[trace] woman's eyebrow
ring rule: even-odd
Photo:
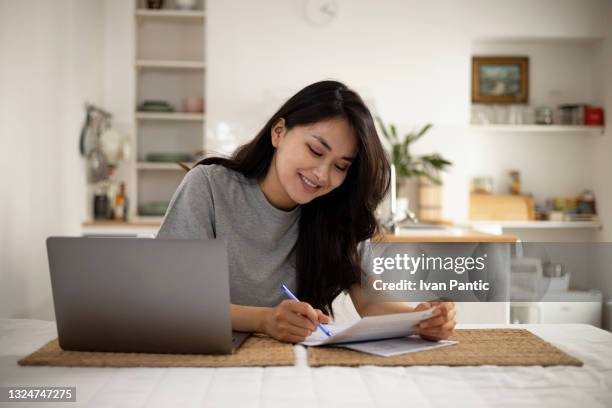
[[[313,137],[319,141],[327,150],[332,151],[332,149],[325,139],[322,137],[318,135],[314,135],[313,133],[312,137]],[[341,157],[341,158],[347,161],[352,162],[354,159],[354,157],[350,157],[345,156]]]

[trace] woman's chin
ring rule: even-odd
[[[309,203],[319,195],[303,192],[298,192],[300,193],[296,193],[290,194],[290,198],[296,203],[299,205],[303,205]]]

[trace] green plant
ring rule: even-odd
[[[441,181],[439,174],[441,171],[445,171],[448,167],[452,166],[452,162],[447,160],[437,153],[418,156],[413,156],[410,151],[411,145],[423,136],[432,126],[432,124],[427,124],[419,131],[415,133],[409,133],[400,139],[395,125],[391,124],[387,127],[380,117],[376,116],[376,120],[385,138],[391,146],[391,155],[392,163],[395,165],[397,177],[423,177],[435,184],[440,185]]]

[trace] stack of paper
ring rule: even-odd
[[[333,336],[326,336],[320,329],[316,331],[301,344],[308,346],[330,345],[334,344],[359,351],[384,356],[390,356],[456,344],[456,341],[449,341],[431,342],[415,337],[407,337],[416,333],[415,325],[421,321],[431,317],[434,309],[430,309],[423,311],[365,317],[351,324],[339,325],[331,324],[326,326]]]

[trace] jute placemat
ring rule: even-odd
[[[236,353],[227,355],[197,355],[175,354],[127,353],[64,351],[60,347],[57,339],[51,341],[30,355],[19,360],[19,365],[36,366],[70,366],[93,367],[233,367],[256,366],[289,366],[294,364],[293,345],[280,342],[268,337],[255,335],[248,338]]]
[[[353,366],[368,365],[391,366],[435,365],[454,366],[471,366],[486,365],[509,366],[554,366],[559,365],[582,366],[582,362],[560,350],[556,347],[524,329],[462,329],[456,331],[450,340],[459,340],[459,344],[431,350],[390,357],[381,357],[337,347],[308,347],[308,360],[311,367],[334,365],[335,366]]]

